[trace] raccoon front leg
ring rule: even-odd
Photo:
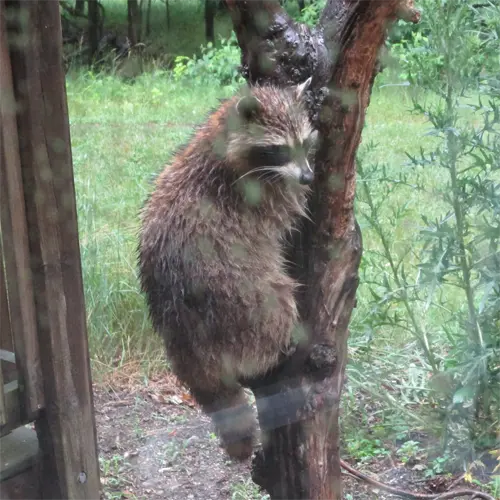
[[[240,385],[227,386],[222,383],[217,389],[210,391],[203,389],[192,388],[191,391],[195,399],[206,413],[211,417],[222,446],[231,458],[238,460],[245,460],[252,455],[256,437],[257,425],[257,420],[253,410],[248,402],[243,389]]]

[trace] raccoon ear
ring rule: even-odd
[[[252,120],[259,112],[261,104],[259,100],[254,96],[250,95],[246,95],[239,100],[236,105],[236,109],[237,113],[244,121],[248,122]]]
[[[296,98],[298,99],[302,98],[305,92],[310,86],[312,80],[312,76],[310,76],[307,80],[302,83],[295,86],[294,89],[294,93]]]

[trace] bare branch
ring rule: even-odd
[[[465,496],[487,500],[495,500],[491,495],[481,492],[469,489],[463,489],[453,490],[438,494],[431,494],[415,493],[387,485],[374,479],[352,467],[345,461],[341,460],[341,466],[351,475],[356,478],[365,482],[370,485],[382,490],[400,497],[415,500],[442,500],[453,499]]]

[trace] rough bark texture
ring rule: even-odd
[[[95,56],[97,52],[99,43],[100,33],[99,5],[97,0],[88,0],[88,28],[89,50],[89,65],[92,65]]]
[[[127,0],[128,14],[128,34],[131,45],[132,46],[136,45],[140,41],[141,35],[141,14],[139,6],[137,0]]]
[[[256,383],[252,388],[258,400],[259,417],[263,434],[263,448],[254,458],[253,479],[270,493],[273,499],[342,499],[339,447],[339,404],[347,358],[348,326],[355,300],[362,249],[360,232],[353,214],[355,190],[355,156],[359,144],[374,77],[377,71],[378,52],[385,41],[387,24],[399,17],[415,22],[420,17],[410,4],[397,0],[328,0],[318,27],[312,29],[293,22],[276,0],[227,0],[242,53],[242,71],[249,83],[271,83],[284,86],[301,82],[312,76],[312,85],[308,96],[311,116],[320,133],[321,143],[315,160],[316,177],[310,208],[312,222],[304,221],[299,236],[290,245],[290,257],[294,265],[292,272],[305,286],[298,300],[305,333],[305,344],[281,371]]]
[[[204,13],[205,21],[205,36],[207,41],[214,42],[214,24],[216,9],[216,4],[215,0],[205,0],[205,15]]]

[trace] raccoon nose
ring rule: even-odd
[[[314,173],[309,170],[304,170],[301,172],[300,179],[300,183],[303,184],[308,185],[312,183],[314,178]]]

